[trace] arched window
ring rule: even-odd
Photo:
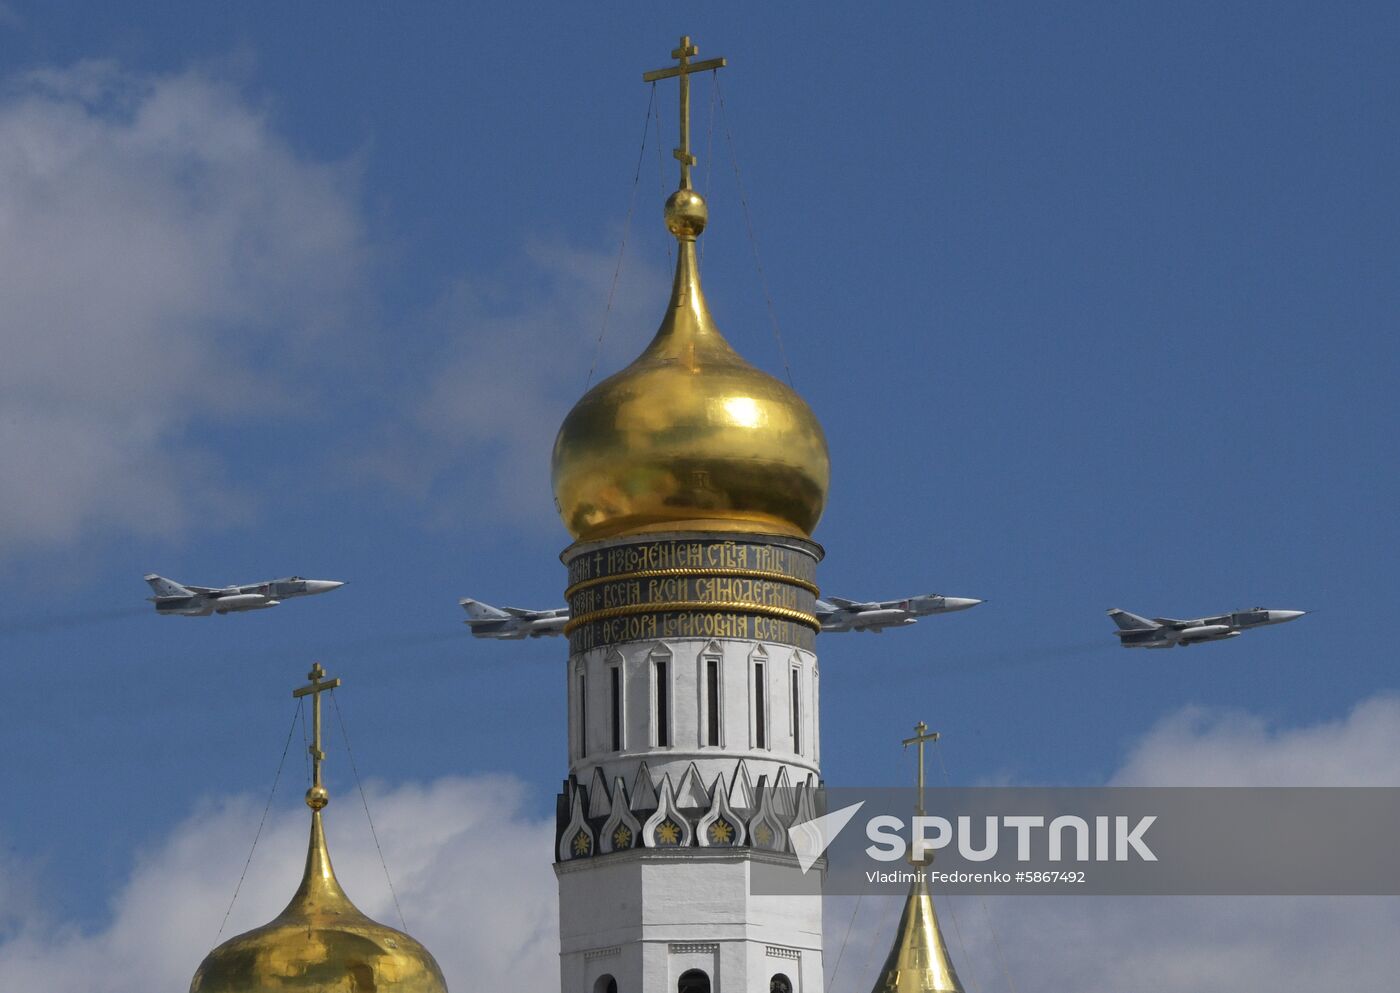
[[[580,664],[576,675],[578,720],[578,758],[587,757],[588,725],[587,694],[587,683],[585,671]]]
[[[770,993],[793,993],[793,987],[790,979],[785,975],[780,973],[772,976],[770,980]]]
[[[671,724],[671,675],[670,668],[671,654],[661,646],[651,652],[652,668],[654,723],[654,744],[658,747],[670,747],[672,743]]]
[[[604,974],[597,979],[593,987],[593,993],[618,993],[618,988],[616,980],[611,974]]]
[[[677,993],[711,993],[710,977],[703,970],[693,969],[685,972],[678,978]]]

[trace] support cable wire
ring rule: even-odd
[[[970,977],[971,973],[970,965],[971,961],[966,948],[961,932],[956,911],[953,905],[953,899],[951,894],[947,894],[947,899],[944,905],[952,922],[959,950],[964,966]],[[980,980],[975,986],[981,987]]]
[[[288,731],[271,790],[242,871],[216,937],[216,943],[224,931],[246,876],[276,793],[290,745],[298,720],[302,715],[302,701],[298,700]]]
[[[878,928],[876,935],[889,935],[897,926],[903,909],[903,899],[892,897],[885,901],[888,909],[877,921]],[[887,954],[878,940],[871,943],[866,957],[863,971],[866,976],[877,975],[883,963],[883,957]],[[860,983],[858,978],[854,981]]]
[[[751,214],[726,113],[725,105],[717,74],[715,74],[714,86],[719,105],[720,116],[729,148],[748,236],[760,282],[763,291],[774,336],[789,385],[795,390],[792,373],[785,349],[765,271],[762,265],[752,222]]]
[[[717,80],[717,69],[711,70],[712,84],[711,90],[710,113],[705,161],[704,198],[709,201],[712,190],[713,141],[715,128],[717,88],[714,84]],[[699,244],[699,262],[703,263],[706,241],[702,240]]]
[[[337,701],[335,691],[330,689],[329,695],[335,711],[359,794],[386,879],[402,930],[407,933],[408,929],[370,812],[362,782],[356,765],[342,713]]]
[[[655,83],[653,83],[653,97],[652,106],[654,110],[654,117],[658,165],[658,176],[660,196],[664,200],[669,196],[666,190],[665,169],[665,164],[661,131],[662,126],[661,117],[660,102],[654,100]],[[671,247],[671,238],[665,238],[668,263],[672,262]]]
[[[604,340],[612,310],[622,267],[633,214],[653,106],[655,105],[656,83],[653,82],[648,106],[644,121],[642,140],[622,232],[617,260],[608,295],[605,311],[595,345],[594,355],[585,386],[585,393],[589,388],[600,360]]]
[[[304,707],[299,709],[299,717],[303,739],[303,754],[305,766],[306,783],[308,787],[312,785],[313,779],[310,750],[310,741],[306,724],[305,711]]]
[[[999,936],[992,919],[984,897],[979,894],[978,898],[992,938],[993,948],[1007,988],[1012,993],[1017,993],[1017,988],[1008,969]],[[950,779],[942,751],[940,742],[934,741],[934,748],[946,787],[951,785]]]
[[[833,967],[830,986],[836,989],[836,980],[839,973],[839,967],[851,933],[852,928],[864,894],[863,891],[858,893],[845,932],[840,948]]]

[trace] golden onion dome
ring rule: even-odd
[[[701,196],[684,187],[667,200],[666,223],[679,242],[678,261],[669,306],[653,341],[633,363],[587,392],[564,419],[553,448],[552,475],[556,504],[567,528],[579,540],[594,540],[629,533],[666,530],[722,530],[810,537],[823,511],[829,483],[829,456],[822,427],[808,405],[787,385],[748,364],[726,341],[714,322],[701,291],[695,241],[704,228],[708,212]]]
[[[215,948],[201,963],[191,983],[189,993],[354,993],[361,990],[382,993],[446,993],[446,985],[435,959],[415,938],[369,919],[352,904],[335,877],[324,836],[320,809],[313,809],[310,843],[304,878],[286,909],[270,923],[235,937]]]
[[[920,870],[930,861],[913,861],[916,870],[891,949],[873,988],[873,993],[963,993],[963,988],[951,961],[926,881],[926,874]]]

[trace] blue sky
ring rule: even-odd
[[[763,369],[782,370],[735,183],[730,136],[794,381],[826,425],[834,464],[821,579],[826,591],[863,599],[929,591],[988,598],[987,606],[888,635],[822,638],[824,772],[831,783],[904,782],[898,737],[919,718],[940,729],[955,779],[1104,783],[1159,724],[1188,707],[1243,713],[1279,729],[1326,724],[1395,689],[1396,408],[1400,134],[1394,67],[1400,16],[1392,4],[954,5],[764,9],[745,4],[529,7],[99,4],[54,2],[0,6],[0,348],[0,640],[7,717],[0,725],[0,843],[56,919],[97,929],[134,868],[204,805],[266,793],[292,710],[289,692],[316,658],[347,681],[341,697],[362,772],[387,784],[505,773],[527,784],[520,816],[544,816],[564,768],[562,643],[488,644],[466,637],[457,597],[546,607],[561,599],[565,532],[550,508],[547,450],[559,420],[584,388],[628,209],[649,94],[641,80],[688,31],[706,56],[726,55],[719,119],[707,80],[696,84],[697,181],[712,205],[703,266],[711,306],[731,342]],[[669,274],[660,205],[673,183],[674,88],[660,89],[664,176],[649,138],[601,372],[639,352],[659,318]],[[350,581],[342,591],[261,614],[185,621],[141,613],[147,570],[198,583],[242,582],[292,573]],[[1184,616],[1257,605],[1317,611],[1296,624],[1182,652],[1130,654],[1116,649],[1104,608]],[[350,790],[343,759],[329,770],[332,789]]]

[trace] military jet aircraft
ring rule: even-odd
[[[569,609],[565,607],[551,610],[532,610],[510,607],[500,608],[469,598],[464,598],[458,601],[468,614],[467,622],[474,637],[507,640],[562,635],[569,618]]]
[[[1248,610],[1188,620],[1161,617],[1149,619],[1115,608],[1108,611],[1118,628],[1116,632],[1122,646],[1130,648],[1168,648],[1237,637],[1245,630],[1289,621],[1305,615],[1306,611],[1292,610],[1276,610],[1258,607]]]
[[[872,602],[857,602],[833,596],[828,600],[817,599],[816,612],[823,632],[865,631],[880,634],[885,628],[916,624],[918,617],[967,609],[983,603],[980,599],[949,597],[936,594],[925,594],[900,600]]]
[[[284,599],[328,592],[346,584],[339,581],[310,580],[297,576],[245,585],[216,588],[184,585],[153,573],[144,577],[156,595],[149,598],[160,615],[207,616],[213,613],[224,614],[276,607]]]
[[[824,631],[833,632],[868,630],[878,633],[886,627],[916,624],[916,617],[965,609],[983,602],[975,599],[947,597],[930,594],[902,600],[864,603],[832,597],[831,602],[817,600],[816,615]],[[475,637],[508,640],[536,637],[562,635],[570,615],[567,607],[544,610],[531,610],[511,607],[499,608],[467,597],[459,601],[468,614],[466,621]]]

